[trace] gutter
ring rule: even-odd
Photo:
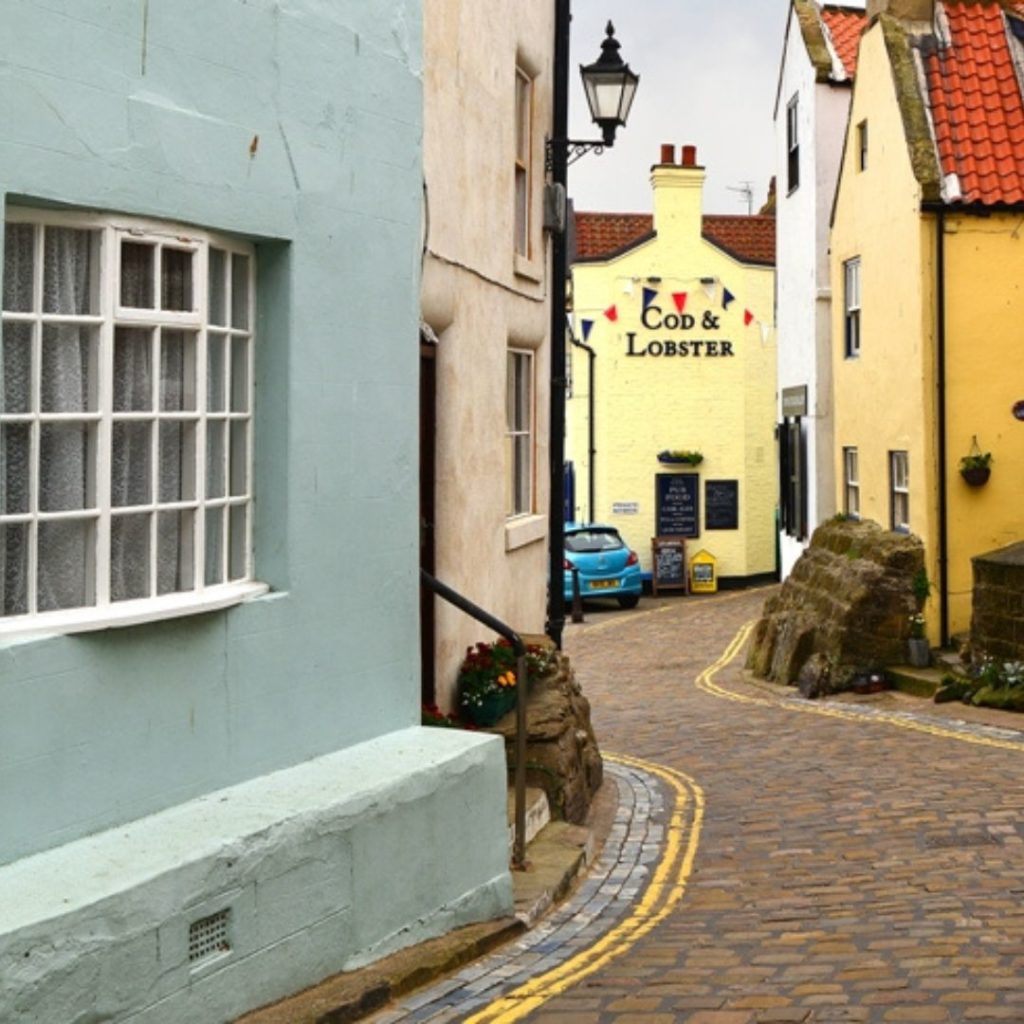
[[[594,390],[595,376],[596,351],[590,346],[578,340],[570,334],[571,343],[575,347],[588,352],[589,379],[588,384],[588,458],[589,462],[588,475],[588,521],[592,524],[595,520],[595,461],[596,457],[595,438],[595,394]]]

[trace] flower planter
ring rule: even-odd
[[[516,692],[513,688],[503,692],[484,696],[479,703],[469,703],[462,705],[463,716],[477,726],[490,727],[516,706]]]
[[[962,477],[969,486],[976,487],[984,485],[989,480],[991,469],[987,467],[980,467],[962,468],[960,471]]]
[[[684,456],[682,457],[674,455],[667,451],[657,453],[657,460],[663,464],[672,464],[696,466],[702,462],[703,458],[696,459]]]
[[[930,650],[927,638],[923,637],[910,637],[908,640],[908,648],[909,664],[914,667],[925,668],[930,664]]]

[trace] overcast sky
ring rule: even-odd
[[[699,163],[706,167],[705,213],[746,213],[746,197],[730,190],[752,183],[755,213],[765,199],[773,167],[773,111],[789,0],[573,0],[570,137],[597,138],[597,129],[590,120],[577,68],[598,58],[607,20],[613,20],[622,57],[641,78],[628,125],[618,133],[614,147],[598,157],[590,153],[569,168],[569,191],[579,211],[646,212],[651,210],[649,170],[658,159],[661,143],[696,144]],[[859,0],[844,0],[848,6],[864,6]]]

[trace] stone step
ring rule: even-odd
[[[528,845],[551,820],[550,809],[545,791],[541,788],[528,787],[526,791],[526,841]],[[515,789],[510,787],[507,793],[507,820],[509,824],[509,851],[511,856],[514,842],[515,810]]]
[[[895,689],[915,696],[926,697],[933,697],[940,685],[942,677],[945,673],[944,669],[937,667],[920,668],[906,665],[886,666],[886,674]]]

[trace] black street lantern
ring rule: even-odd
[[[626,123],[640,78],[619,56],[620,44],[615,37],[613,23],[609,21],[606,28],[606,37],[602,44],[600,56],[593,64],[580,66],[580,71],[592,119],[602,129],[604,145],[613,146],[616,129]]]

